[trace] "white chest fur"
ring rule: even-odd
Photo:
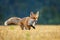
[[[34,19],[30,19],[28,22],[28,25],[32,25],[35,26],[36,22]]]

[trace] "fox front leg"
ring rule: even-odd
[[[29,26],[33,27],[34,30],[36,28],[32,25]]]

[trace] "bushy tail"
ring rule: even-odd
[[[4,22],[4,26],[5,24],[6,26],[12,24],[12,25],[15,24],[17,25],[22,19],[18,17],[12,17],[10,18]]]

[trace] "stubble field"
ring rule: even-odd
[[[36,25],[36,29],[31,28],[31,30],[21,30],[19,26],[15,25],[16,26],[11,25],[13,26],[0,26],[0,40],[60,40],[60,25]]]

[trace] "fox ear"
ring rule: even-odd
[[[39,11],[37,11],[36,15],[38,18],[39,14]]]
[[[30,12],[30,16],[34,15],[33,14],[33,12]]]

